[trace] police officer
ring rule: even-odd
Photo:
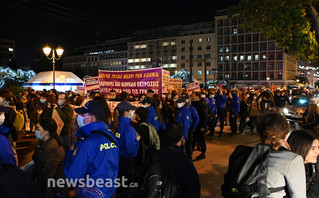
[[[183,148],[184,153],[186,153],[191,160],[193,151],[192,147],[193,133],[194,125],[192,125],[192,116],[191,107],[189,107],[186,103],[186,98],[182,97],[176,100],[177,108],[177,110],[175,114],[175,118],[176,122],[177,122],[183,126],[184,130],[184,141],[186,141],[186,142]]]
[[[91,179],[95,180],[102,179],[104,182],[106,177],[114,181],[117,177],[119,168],[118,164],[119,162],[119,149],[117,141],[113,135],[107,128],[104,122],[105,113],[103,104],[97,101],[89,101],[82,107],[74,110],[79,114],[77,120],[77,121],[80,128],[75,136],[80,137],[85,140],[78,141],[74,146],[71,146],[70,150],[66,154],[64,165],[64,173],[68,179],[78,179],[82,178],[86,181],[87,176]],[[76,186],[75,191],[78,197],[111,197],[117,188],[115,186],[109,187],[103,187],[95,185],[91,187],[87,186],[82,187]]]
[[[191,144],[187,146],[187,153],[190,159],[192,159],[192,154],[194,150],[191,145],[193,141],[194,138],[193,137],[195,130],[199,122],[199,117],[196,108],[192,105],[191,104],[191,100],[188,94],[184,94],[183,96],[186,100],[186,104],[188,108],[186,108],[190,111],[191,115],[191,123],[188,134],[192,134],[188,136],[192,138],[189,141]]]
[[[114,120],[118,120],[118,126],[116,130],[112,132],[116,132],[116,138],[119,143],[119,150],[120,160],[119,164],[120,168],[119,171],[118,178],[122,178],[125,177],[129,183],[133,181],[135,172],[134,159],[137,155],[138,150],[139,146],[140,135],[138,135],[134,127],[130,123],[131,120],[134,114],[134,112],[137,108],[127,101],[123,101],[116,107],[118,114],[118,119],[116,114],[114,114]],[[129,188],[120,187],[117,191],[117,197],[123,198],[130,197],[131,189]]]
[[[213,92],[209,92],[208,95],[208,97],[206,99],[209,109],[208,114],[209,115],[208,120],[208,126],[210,131],[209,135],[209,139],[212,139],[214,136],[216,124],[217,118],[217,108],[216,103],[215,96]]]
[[[226,109],[227,97],[223,92],[222,90],[218,90],[217,93],[216,97],[216,101],[217,111],[218,119],[220,122],[220,132],[219,137],[222,137],[223,130],[224,128],[224,124],[226,113]]]
[[[231,100],[229,109],[230,115],[230,125],[232,133],[230,134],[235,135],[236,135],[237,129],[237,116],[240,110],[240,100],[238,96],[238,92],[237,89],[233,89],[231,92],[232,99]]]
[[[141,105],[141,107],[147,108],[149,112],[148,118],[147,119],[148,123],[153,125],[155,127],[156,131],[159,131],[160,124],[159,122],[159,118],[157,114],[156,113],[154,106],[153,107],[154,103],[153,101],[150,97],[146,97],[140,102],[139,102]]]

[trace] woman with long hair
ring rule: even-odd
[[[317,104],[317,100],[314,98],[312,98],[309,102],[308,113],[306,117],[306,123],[301,125],[302,127],[302,128],[310,130],[316,134],[317,135],[319,135],[319,108]]]
[[[291,150],[292,151],[302,156],[304,160],[306,173],[307,196],[307,198],[313,198],[318,197],[319,193],[319,187],[318,160],[317,160],[319,153],[319,141],[318,136],[317,136],[313,133],[311,131],[305,130],[294,130],[290,135],[287,141],[290,146]]]
[[[275,192],[271,192],[268,197],[283,197],[287,196],[293,198],[306,198],[306,181],[304,164],[303,160],[301,156],[295,153],[289,151],[289,145],[285,140],[288,135],[289,129],[287,121],[281,114],[275,113],[268,113],[260,118],[257,127],[257,132],[260,136],[261,142],[271,147],[272,152],[270,153],[268,165],[267,188],[273,189],[283,188]]]

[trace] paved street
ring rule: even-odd
[[[246,145],[254,145],[258,142],[258,138],[255,134],[251,134],[239,135],[233,137],[229,136],[230,131],[230,127],[228,126],[224,129],[225,134],[222,138],[216,137],[212,140],[207,140],[207,155],[205,160],[194,162],[194,164],[199,174],[202,190],[202,198],[208,197],[212,197],[217,198],[221,197],[220,187],[223,182],[223,177],[227,170],[228,163],[228,159],[230,155],[237,145],[241,144]],[[17,144],[18,150],[17,148],[19,159],[19,167],[31,161],[32,154],[35,147],[37,141],[34,135],[28,135],[24,132],[20,134],[19,140]],[[194,154],[194,158],[195,157],[200,154],[197,150]],[[219,131],[219,127],[216,128],[217,132],[216,136]]]

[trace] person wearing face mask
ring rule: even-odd
[[[3,125],[5,118],[5,116],[4,112],[6,112],[10,109],[8,107],[0,106],[0,161],[3,163],[7,164],[11,164],[17,166],[17,162],[14,154],[14,150],[13,150],[8,138],[9,132],[11,130],[1,125]]]
[[[16,142],[18,139],[18,134],[17,130],[14,126],[13,124],[16,116],[16,113],[12,106],[8,106],[10,105],[10,101],[12,101],[12,94],[9,90],[5,89],[0,89],[0,107],[4,107],[5,111],[3,111],[3,115],[1,115],[1,127],[6,134],[5,135],[8,139],[12,147],[16,161],[18,162],[18,159],[16,151]]]
[[[219,137],[222,137],[224,127],[224,123],[227,112],[226,111],[227,96],[224,93],[223,95],[223,91],[219,89],[215,98],[216,100],[217,111],[218,119],[220,122],[220,130]]]
[[[208,120],[208,126],[210,131],[209,136],[208,134],[210,140],[213,139],[215,131],[216,124],[217,120],[217,108],[216,103],[215,96],[213,92],[209,92],[207,97],[206,100],[207,103],[209,108],[208,115],[209,115]]]
[[[121,101],[116,108],[114,114],[114,122],[112,128],[113,133],[115,133],[115,136],[119,144],[119,155],[120,157],[118,178],[124,177],[128,179],[128,182],[131,182],[133,180],[135,168],[133,158],[137,157],[138,148],[139,150],[139,145],[140,135],[136,131],[134,127],[130,123],[130,122],[134,114],[134,112],[137,108],[127,101]],[[132,189],[128,188],[121,187],[117,189],[117,197],[130,197],[131,191]]]
[[[41,116],[42,117],[52,117],[53,108],[54,109],[55,109],[64,123],[62,130],[61,128],[60,137],[61,141],[66,152],[68,150],[69,144],[69,136],[71,132],[71,123],[74,113],[74,111],[72,107],[68,104],[67,103],[67,94],[63,92],[62,92],[58,94],[58,99],[57,104],[53,103],[48,103],[47,107],[43,112]]]
[[[86,175],[95,180],[108,178],[113,180],[117,178],[119,167],[118,165],[119,161],[119,144],[117,140],[110,130],[108,130],[105,122],[105,107],[101,102],[93,100],[86,103],[83,107],[74,109],[78,115],[77,122],[80,127],[76,134],[76,135],[80,140],[76,142],[74,146],[71,146],[69,151],[67,151],[64,164],[64,170],[65,174],[68,179],[82,178],[86,181]],[[110,187],[92,186],[76,186],[75,191],[78,197],[91,197],[93,192],[96,197],[110,197],[115,193],[116,187],[114,186]]]
[[[44,93],[43,93],[40,95],[39,102],[38,101],[35,107],[35,109],[38,113],[38,115],[41,115],[44,109],[46,109],[47,105],[47,100],[46,96],[48,96]]]
[[[148,97],[146,97],[140,102],[139,102],[141,105],[141,107],[147,108],[149,112],[148,119],[147,119],[149,124],[151,124],[155,127],[156,131],[159,131],[160,124],[160,120],[159,117],[156,112],[154,107],[154,103],[152,99]]]
[[[34,168],[31,169],[31,177],[38,186],[42,190],[46,197],[55,197],[59,194],[64,197],[69,197],[68,187],[60,188],[48,187],[48,178],[60,178],[65,179],[62,165],[64,160],[65,154],[61,143],[58,138],[57,129],[57,125],[55,121],[51,118],[46,117],[41,119],[40,119],[36,126],[35,135],[38,140],[38,142],[34,152],[32,158],[34,164]]]
[[[237,93],[238,93],[237,89],[233,89],[231,92],[232,97],[229,108],[229,113],[230,113],[229,117],[230,121],[230,125],[232,133],[230,134],[235,135],[237,134],[237,120],[238,114],[240,110],[240,102],[241,102],[239,98]]]
[[[181,97],[176,101],[177,107],[177,109],[175,115],[175,121],[182,125],[184,129],[184,142],[182,146],[182,150],[185,155],[190,159],[192,159],[193,150],[192,146],[193,138],[193,134],[194,130],[198,124],[199,120],[199,119],[198,115],[194,106],[188,105],[187,100],[185,97]],[[194,115],[192,114],[193,110],[195,110]]]

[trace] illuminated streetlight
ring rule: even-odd
[[[55,62],[56,60],[60,60],[61,57],[64,51],[65,50],[61,47],[60,46],[55,49],[52,49],[50,46],[46,45],[43,49],[43,51],[46,56],[49,60],[52,60],[53,68],[53,87],[55,90]],[[50,58],[49,56],[51,53],[51,49],[52,51],[52,55]],[[57,58],[56,56],[55,54],[57,54]]]
[[[270,77],[265,78],[267,79],[269,87],[270,89]]]

